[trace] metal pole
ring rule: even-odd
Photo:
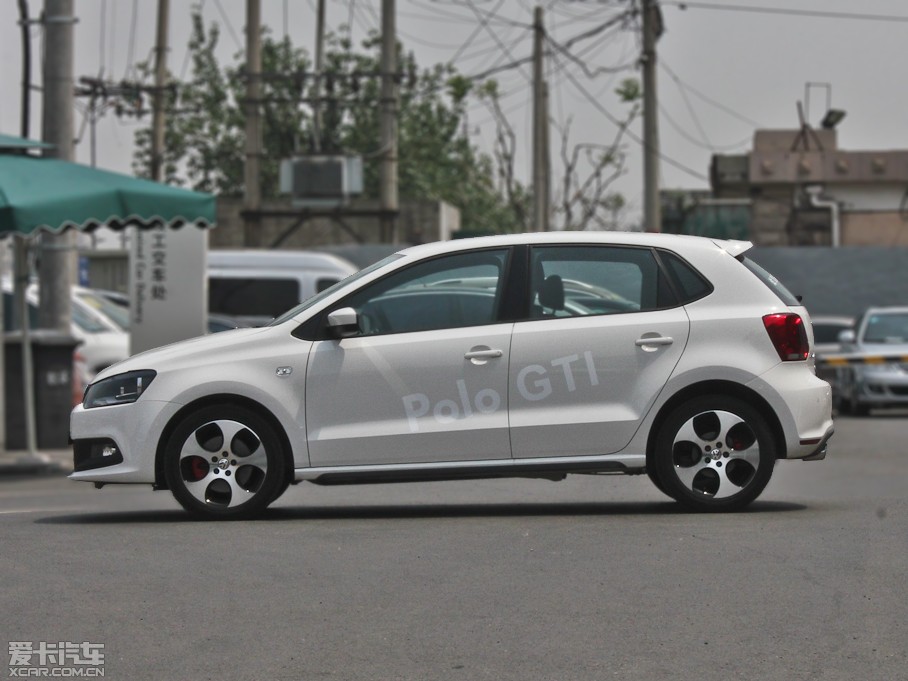
[[[167,75],[167,65],[169,10],[169,0],[158,0],[158,9],[155,54],[155,87],[152,102],[153,111],[152,124],[152,142],[150,175],[151,179],[157,182],[162,182],[163,174],[165,139],[165,83]]]
[[[22,138],[28,138],[30,126],[30,95],[31,61],[30,21],[27,0],[18,0],[21,33],[22,51],[21,113],[21,134]],[[0,334],[0,452],[5,451],[7,442],[5,388],[7,382],[5,359],[5,335]],[[14,268],[13,277],[14,286],[13,319],[15,319],[18,309],[15,300],[21,294],[24,299],[24,291],[20,291],[15,285],[16,273]],[[14,263],[19,258],[20,238],[13,238]],[[0,315],[3,315],[4,297],[0,297]],[[25,383],[26,371],[23,366],[23,383]]]
[[[68,161],[74,160],[73,137],[73,104],[74,96],[73,77],[74,31],[73,0],[46,0],[43,21],[45,31],[43,133],[44,141],[54,145],[53,149],[46,150],[45,155]],[[77,271],[75,233],[71,230],[58,235],[41,235],[38,272],[40,289],[38,326],[71,333],[71,285],[75,280]]]
[[[659,192],[659,157],[660,151],[658,131],[658,117],[656,79],[656,41],[661,32],[661,14],[656,0],[642,0],[643,10],[643,50],[642,59],[643,81],[643,120],[644,158],[644,230],[650,232],[661,232],[661,210]]]
[[[325,12],[325,0],[318,0],[316,34],[315,65],[315,79],[313,101],[313,148],[316,154],[321,152],[322,124],[322,115],[320,98],[322,90],[322,75],[324,63]]]
[[[260,226],[261,194],[260,174],[262,151],[261,98],[261,0],[247,0],[246,35],[246,75],[245,132],[246,136],[245,147],[246,155],[244,173],[244,181],[245,195],[244,208],[246,212],[244,241],[247,247],[258,247],[262,243]]]
[[[382,214],[380,218],[380,237],[383,242],[398,243],[396,212],[399,208],[398,199],[398,111],[396,75],[397,67],[396,40],[395,0],[382,0],[381,91],[380,126],[381,159],[380,164],[380,206]]]
[[[533,176],[534,222],[531,228],[535,231],[548,231],[548,202],[549,198],[547,133],[548,119],[546,102],[547,96],[543,65],[544,36],[543,11],[542,7],[536,6],[534,14],[533,83]]]

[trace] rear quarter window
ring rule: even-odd
[[[800,306],[801,302],[773,275],[753,261],[743,256],[738,259],[743,265],[755,275],[771,290],[776,294],[785,305],[792,306]]]
[[[713,289],[709,281],[689,264],[673,253],[660,251],[660,256],[669,271],[680,294],[682,304],[687,304],[708,295]]]

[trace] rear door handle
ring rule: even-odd
[[[673,344],[673,338],[669,337],[658,337],[643,337],[636,340],[635,345],[639,347],[654,346],[665,346]]]

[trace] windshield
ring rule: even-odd
[[[321,292],[307,299],[298,305],[288,310],[268,324],[267,326],[273,326],[281,324],[295,317],[301,313],[325,299],[341,288],[346,286],[404,256],[398,254],[393,254],[369,266],[338,282]]]
[[[865,327],[863,341],[867,343],[878,343],[901,344],[908,343],[908,313],[886,313],[884,314],[871,314]]]
[[[81,329],[84,333],[94,333],[113,332],[113,329],[107,326],[93,315],[89,310],[84,308],[75,303],[72,307],[72,322]]]

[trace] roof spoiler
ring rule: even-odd
[[[724,240],[714,239],[713,242],[732,256],[736,258],[753,247],[753,243],[749,241],[735,240]]]

